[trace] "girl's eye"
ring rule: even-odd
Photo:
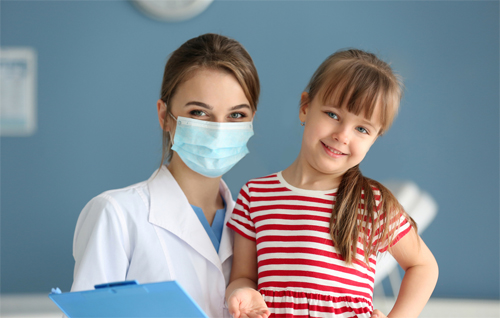
[[[199,110],[194,110],[189,113],[194,116],[199,116],[199,117],[208,115],[203,111]]]
[[[338,117],[335,113],[331,112],[327,112],[327,115],[334,119],[338,119]]]
[[[241,119],[245,117],[246,117],[246,115],[242,113],[231,113],[230,116],[231,119]]]
[[[368,132],[365,128],[361,127],[357,127],[356,129],[360,132],[364,134],[368,134]]]

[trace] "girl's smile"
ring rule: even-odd
[[[326,151],[328,155],[332,156],[334,158],[339,158],[348,155],[332,147],[330,147],[323,142],[321,140],[322,145],[324,146],[325,150]]]

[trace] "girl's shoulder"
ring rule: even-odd
[[[280,182],[279,177],[278,179],[279,172],[260,177],[251,179],[247,182],[245,184],[243,188],[243,189],[247,189],[262,186],[268,185],[279,184]]]
[[[278,176],[280,173],[281,172],[277,172],[268,175],[256,178],[251,179],[246,183],[260,183],[273,182],[278,180]]]
[[[252,179],[247,182],[242,189],[242,192],[249,197],[256,195],[260,197],[280,197],[280,200],[288,200],[292,198],[303,200],[307,200],[309,199],[324,202],[328,202],[328,204],[332,204],[337,194],[338,188],[325,190],[316,190],[299,188],[289,183],[283,176],[281,170],[280,172],[274,173],[261,177]]]
[[[276,188],[280,187],[280,181],[278,177],[278,173],[274,173],[265,176],[251,179],[247,182],[245,184],[241,189],[240,194],[244,196],[248,199],[252,196],[252,193],[257,192],[257,193],[268,192],[268,193],[273,192]]]
[[[369,179],[370,191],[373,196],[373,200],[375,201],[377,205],[381,204],[384,200],[388,201],[392,204],[396,203],[398,201],[397,200],[390,190],[387,187],[373,179]],[[362,190],[362,196],[365,196],[365,190]]]
[[[370,189],[374,196],[377,196],[377,199],[379,199],[381,198],[382,190],[378,187],[374,185],[373,184],[370,188]],[[363,196],[365,194],[365,190],[363,188],[362,193]]]

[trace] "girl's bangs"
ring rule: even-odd
[[[389,79],[376,69],[362,64],[354,64],[342,69],[331,72],[332,76],[326,79],[323,92],[322,101],[325,105],[331,105],[341,108],[345,108],[350,112],[356,115],[364,114],[362,115],[370,121],[378,104],[381,108],[380,115],[381,131],[378,133],[381,134],[388,129],[394,118],[398,107],[399,93],[391,89],[391,83]]]

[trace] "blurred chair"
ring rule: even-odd
[[[388,181],[383,183],[395,196],[408,214],[414,219],[417,224],[419,235],[423,232],[436,216],[438,208],[437,204],[429,194],[419,189],[417,185],[410,181]],[[377,262],[375,281],[374,297],[386,297],[382,282],[387,276],[395,299],[399,293],[399,289],[402,279],[399,270],[398,262],[387,252],[382,255],[378,255]]]

